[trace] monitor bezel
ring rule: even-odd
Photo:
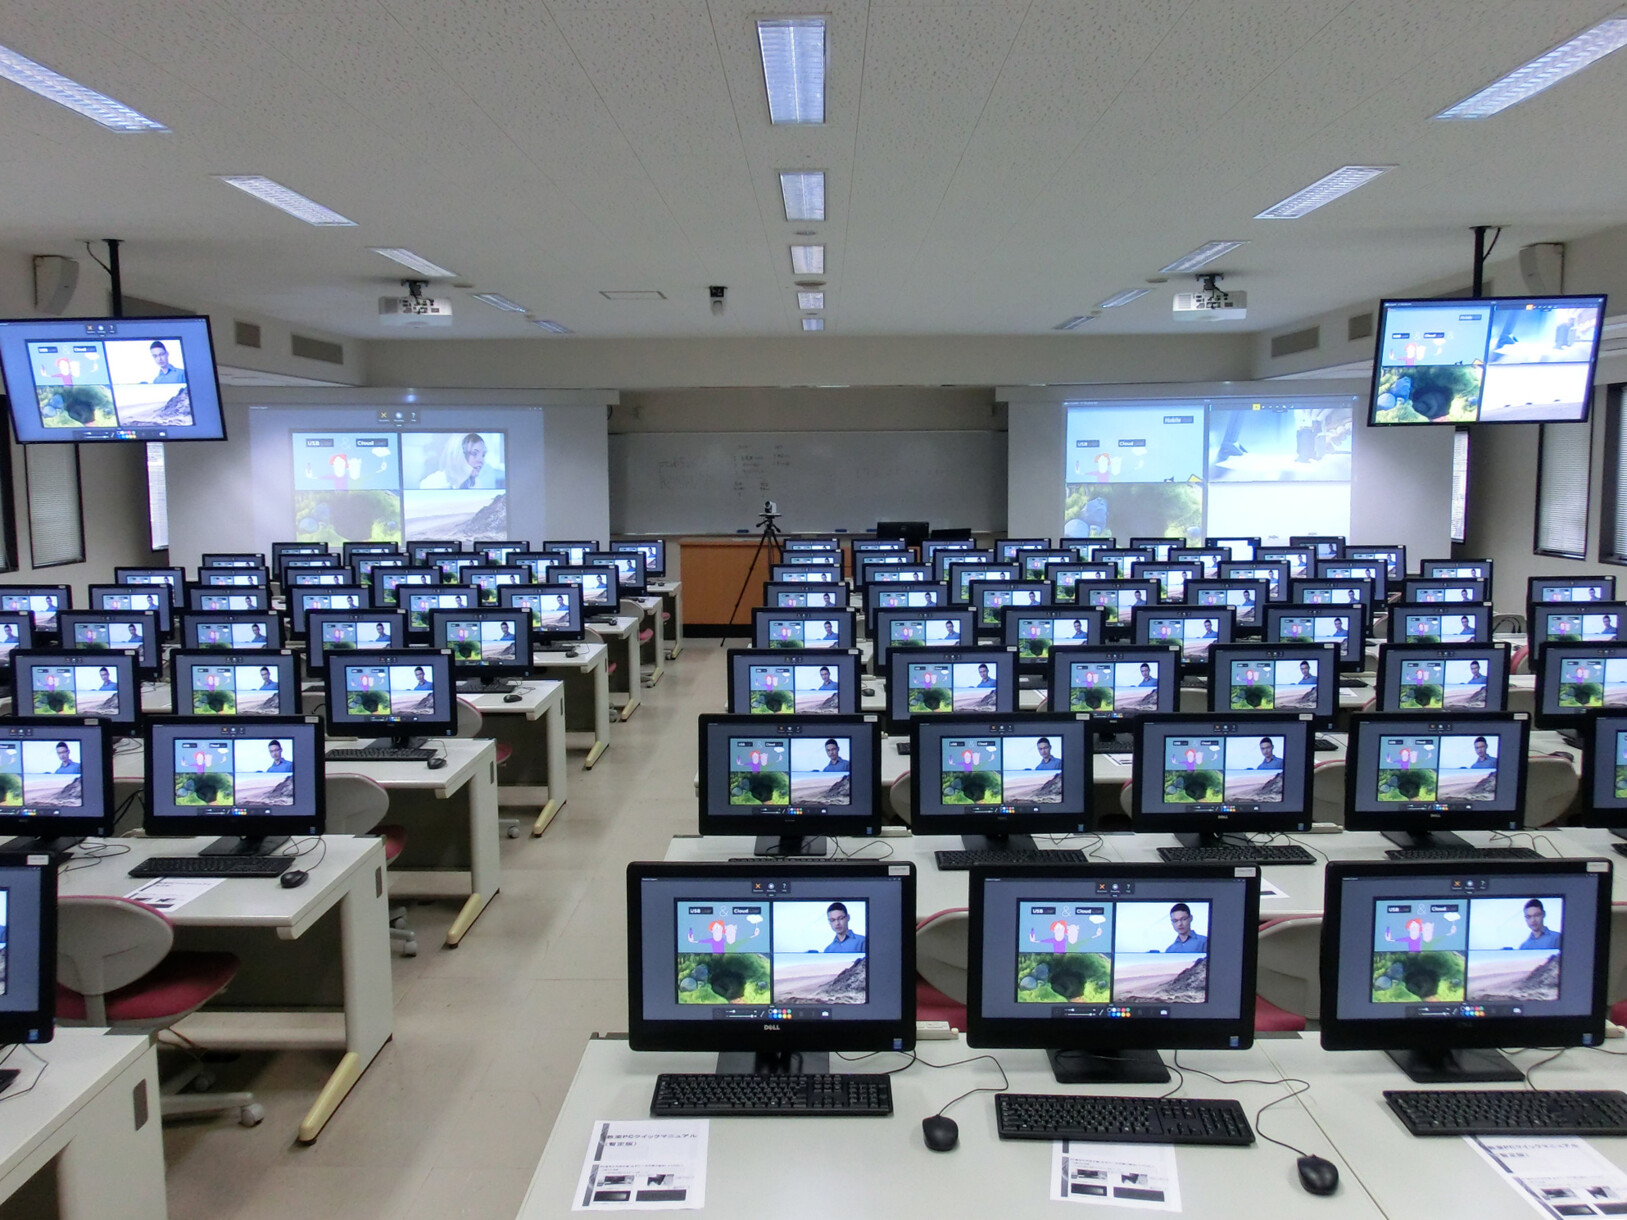
[[[272,836],[308,836],[324,834],[326,819],[324,735],[322,720],[317,716],[183,717],[153,718],[145,727],[142,736],[146,761],[142,791],[144,803],[142,826],[149,838],[175,838],[201,836],[220,836],[250,839]],[[169,742],[187,736],[219,736],[223,730],[243,728],[267,731],[251,734],[258,738],[291,736],[296,730],[310,734],[306,749],[310,749],[313,815],[309,821],[295,821],[291,815],[207,813],[199,814],[159,814],[156,796],[159,752],[155,748],[155,738]],[[291,772],[296,778],[301,774],[297,768]]]
[[[358,585],[325,585],[321,586],[294,586],[289,589],[285,601],[292,639],[305,639],[308,634],[308,614],[315,610],[364,611],[372,609],[393,610],[395,605],[376,604],[369,587]],[[307,606],[303,599],[307,590],[314,590],[317,596],[332,596],[356,597],[358,602],[356,607],[317,607]]]
[[[584,592],[581,596],[584,619],[596,613],[618,614],[620,609],[619,570],[612,565],[592,565],[584,563],[579,565],[555,565],[549,569],[550,584],[580,584],[563,578],[574,576],[584,577],[604,575],[608,570],[608,583],[606,587],[606,598],[604,602],[589,602]]]
[[[1108,716],[1088,708],[1080,710],[1091,716],[1094,730],[1099,733],[1119,734],[1136,721],[1149,716],[1174,714],[1179,708],[1181,655],[1177,646],[1105,644],[1101,645],[1053,649],[1047,671],[1047,709],[1062,713],[1071,712],[1072,685],[1067,679],[1067,666],[1076,663],[1114,663],[1139,664],[1156,660],[1159,664],[1155,701],[1164,709],[1146,713],[1121,714],[1116,710]],[[1057,691],[1068,691],[1070,708],[1052,709],[1051,701]]]
[[[64,717],[60,718],[0,716],[0,739],[8,739],[12,733],[26,733],[34,739],[56,737],[58,729],[69,727],[78,732],[88,732],[99,738],[98,750],[100,762],[96,774],[101,786],[101,809],[81,816],[58,814],[27,816],[13,811],[14,807],[0,808],[0,835],[44,839],[67,838],[107,838],[115,835],[119,804],[114,799],[114,733],[108,721],[92,718]],[[81,755],[81,776],[86,772],[83,749]]]
[[[1493,641],[1488,643],[1440,644],[1380,644],[1376,670],[1374,711],[1413,714],[1419,709],[1403,709],[1394,705],[1394,700],[1399,699],[1402,673],[1408,663],[1423,660],[1482,659],[1478,657],[1454,658],[1431,654],[1449,653],[1468,650],[1498,657],[1499,675],[1487,674],[1487,707],[1476,711],[1499,712],[1508,710],[1510,662],[1510,648],[1506,642]],[[1492,706],[1492,690],[1497,692],[1497,706]]]
[[[445,650],[419,648],[375,651],[348,650],[340,653],[326,653],[323,681],[325,727],[329,736],[351,738],[380,737],[451,737],[456,735],[458,702],[451,670],[451,655]],[[361,657],[361,664],[392,666],[443,665],[446,671],[446,682],[431,684],[446,693],[446,714],[444,719],[339,719],[335,693],[344,694],[341,670],[345,662]]]
[[[1196,658],[1188,659],[1185,654],[1183,630],[1182,645],[1182,665],[1188,674],[1202,673],[1208,664],[1208,653],[1215,644],[1234,642],[1236,636],[1235,608],[1229,605],[1219,606],[1198,606],[1185,603],[1166,603],[1134,608],[1131,618],[1132,642],[1139,646],[1155,645],[1159,643],[1148,635],[1152,618],[1172,618],[1184,621],[1215,619],[1216,635],[1213,643]]]
[[[273,611],[186,611],[180,617],[181,647],[192,650],[214,651],[199,643],[197,637],[198,627],[205,622],[251,625],[256,622],[267,628],[265,651],[280,650],[284,645],[281,616]],[[231,644],[219,651],[239,650],[239,645]]]
[[[863,594],[863,609],[867,631],[873,635],[876,615],[881,609],[959,609],[950,603],[947,584],[940,582],[896,582],[864,586]],[[882,594],[901,589],[906,596],[917,593],[934,593],[937,599],[931,606],[904,606],[884,607],[879,604]]]
[[[548,629],[538,625],[534,610],[531,615],[533,648],[541,648],[553,642],[577,642],[586,639],[586,616],[582,604],[580,587],[574,585],[528,584],[524,585],[503,585],[498,587],[499,597],[498,608],[506,609],[513,608],[513,597],[524,595],[566,596],[567,600],[567,626],[563,629]],[[571,619],[575,619],[575,626],[571,627]]]
[[[805,607],[755,607],[752,611],[752,647],[767,649],[775,647],[769,640],[770,623],[776,619],[791,621],[831,623],[835,625],[838,638],[829,644],[832,650],[848,650],[854,647],[856,611],[846,607],[813,609]],[[810,648],[805,638],[788,650],[801,651]]]
[[[1017,608],[1032,609],[1050,606],[1051,586],[1043,581],[1020,580],[973,581],[969,583],[967,607],[973,611],[977,634],[985,638],[994,639],[1003,636],[1003,612],[1009,605],[991,607],[984,598],[991,591],[1022,591],[1036,594],[1043,600]],[[991,608],[995,621],[991,624],[986,621]]]
[[[635,540],[630,539],[612,540],[609,545],[612,552],[634,550],[641,550],[645,555],[645,573],[647,578],[664,578],[666,574],[666,538]],[[521,548],[523,550],[529,549],[528,545]],[[652,561],[652,552],[650,548],[654,548]]]
[[[1627,709],[1620,711],[1590,712],[1579,726],[1582,740],[1579,798],[1568,820],[1575,826],[1616,830],[1627,827],[1627,798],[1622,801],[1623,808],[1615,809],[1599,803],[1599,790],[1601,783],[1608,782],[1614,787],[1615,759],[1607,735],[1627,730]]]
[[[119,584],[92,584],[87,587],[87,601],[91,603],[88,609],[99,610],[108,608],[97,604],[99,598],[103,596],[129,595],[129,591],[142,587]],[[157,597],[158,608],[149,612],[157,615],[157,627],[160,635],[167,637],[173,632],[175,617],[173,600],[168,597]]]
[[[37,878],[39,890],[37,977],[39,982],[39,996],[29,1010],[0,1010],[0,1042],[10,1045],[23,1044],[39,1045],[53,1041],[56,1005],[58,924],[58,859],[46,852],[0,851],[0,869],[25,869]],[[20,929],[24,923],[20,919],[15,922]]]
[[[395,608],[404,618],[407,645],[428,643],[432,636],[432,626],[428,621],[429,616],[441,609],[468,610],[481,608],[483,604],[479,590],[473,586],[459,584],[410,588],[405,597],[398,596]],[[438,597],[449,594],[469,599],[469,605],[448,607],[436,606],[423,612],[426,621],[424,627],[413,626],[413,613],[408,602],[414,593]]]
[[[1008,836],[1015,834],[1088,834],[1094,820],[1094,777],[1091,717],[1082,713],[1019,712],[991,717],[977,713],[912,718],[909,732],[911,747],[910,821],[913,834],[940,835]],[[1065,787],[1070,755],[1082,763],[1074,808],[1022,808],[967,806],[964,814],[925,809],[923,800],[929,774],[937,775],[941,791],[941,755],[937,748],[944,737],[967,734],[1056,738],[1065,744],[1060,756]],[[1070,805],[1065,790],[1062,806]]]
[[[454,681],[474,679],[505,679],[524,680],[533,674],[533,616],[526,608],[479,606],[465,609],[438,609],[430,612],[430,642],[432,649],[449,651],[452,656],[452,672]],[[517,621],[515,657],[512,661],[488,664],[483,661],[478,664],[460,663],[456,648],[445,639],[447,625],[454,620],[482,622],[493,621]]]
[[[1351,554],[1362,551],[1382,553],[1387,566],[1391,583],[1399,584],[1408,574],[1407,546],[1403,544],[1384,545],[1352,544],[1347,543],[1345,548],[1347,557],[1359,559],[1374,557],[1370,555]]]
[[[156,583],[167,584],[171,591],[172,609],[179,610],[186,608],[186,579],[184,567],[132,565],[114,567],[113,583],[146,586]],[[168,580],[156,581],[131,581],[128,577],[134,575],[166,575]]]
[[[860,654],[858,649],[797,651],[777,649],[736,648],[729,651],[727,661],[727,707],[730,715],[759,719],[798,715],[851,716],[860,714],[860,687],[863,680]],[[794,705],[790,712],[751,712],[748,705],[750,697],[749,676],[751,666],[768,664],[783,666],[825,666],[840,669],[837,692],[838,706],[836,712],[798,713]]]
[[[176,649],[170,653],[169,667],[172,696],[171,705],[178,715],[217,721],[248,714],[237,712],[211,715],[190,710],[184,713],[178,711],[183,705],[190,709],[194,707],[191,664],[205,664],[219,666],[248,666],[272,668],[278,671],[278,701],[281,706],[274,716],[300,717],[301,692],[298,661],[292,651],[280,650],[218,651]],[[263,718],[256,712],[254,719]]]
[[[1581,614],[1592,613],[1601,613],[1613,615],[1616,621],[1616,641],[1627,641],[1627,601],[1582,603],[1566,602],[1538,602],[1531,607],[1532,614],[1527,621],[1527,642],[1532,654],[1540,656],[1541,651],[1554,641],[1549,637],[1545,615],[1560,612]],[[1612,641],[1585,640],[1567,642],[1593,643],[1603,643]],[[1572,610],[1568,608],[1578,606],[1585,607],[1585,610]],[[1551,607],[1566,607],[1564,611],[1549,609]]]
[[[1552,671],[1562,665],[1562,660],[1575,659],[1574,649],[1598,655],[1586,659],[1627,659],[1627,640],[1613,643],[1583,643],[1563,645],[1559,648],[1544,648],[1538,652],[1531,667],[1535,677],[1534,728],[1551,730],[1570,731],[1582,730],[1590,718],[1627,716],[1627,704],[1617,708],[1602,706],[1558,710],[1556,686],[1564,685],[1563,679],[1555,683]],[[1590,752],[1584,748],[1584,769]]]
[[[255,610],[244,609],[234,612],[251,613],[268,612],[272,610],[268,586],[204,586],[190,585],[186,590],[185,612],[213,614],[232,612],[228,610],[208,610],[201,605],[203,598],[214,596],[257,598],[262,604]],[[326,589],[336,588],[336,586],[310,586]]]
[[[878,676],[886,673],[887,660],[894,646],[891,641],[889,627],[892,617],[955,622],[960,626],[962,646],[969,646],[977,637],[974,613],[970,609],[941,606],[924,607],[893,607],[877,610],[875,622],[870,632],[871,648],[870,672]],[[890,616],[885,622],[882,616]]]
[[[1280,639],[1280,621],[1287,617],[1317,617],[1324,614],[1330,617],[1340,617],[1354,621],[1359,617],[1349,613],[1349,607],[1307,606],[1272,602],[1266,606],[1262,638],[1268,642],[1295,643],[1304,641]],[[1357,630],[1351,630],[1348,625],[1343,647],[1340,650],[1340,667],[1345,672],[1358,672],[1365,667],[1365,650],[1367,634],[1360,623],[1356,623]]]
[[[1396,832],[1416,835],[1440,832],[1481,831],[1508,833],[1524,829],[1523,816],[1527,790],[1530,720],[1526,712],[1446,712],[1438,713],[1358,713],[1349,718],[1346,754],[1345,829],[1355,831]],[[1518,736],[1513,809],[1504,812],[1488,809],[1438,810],[1420,809],[1368,810],[1360,807],[1362,739],[1369,734],[1386,735],[1442,733],[1457,736],[1487,720],[1514,724]]]
[[[11,691],[13,715],[20,718],[48,722],[62,718],[54,714],[35,715],[25,711],[22,687],[26,665],[19,665],[18,660],[33,661],[75,667],[86,666],[105,667],[118,671],[117,682],[120,695],[121,713],[116,717],[94,717],[75,712],[68,719],[100,719],[112,726],[119,736],[135,736],[146,717],[141,707],[141,687],[134,656],[126,651],[90,652],[82,650],[36,649],[14,649],[11,654]],[[31,698],[26,705],[32,707]]]
[[[702,836],[744,836],[805,837],[809,835],[835,835],[847,838],[873,838],[879,836],[886,816],[881,780],[882,733],[877,713],[761,715],[705,712],[698,717],[698,830]],[[716,806],[727,801],[727,792],[713,791],[710,747],[716,735],[761,737],[799,727],[810,730],[794,735],[809,738],[828,738],[841,734],[855,739],[862,736],[869,741],[869,768],[859,771],[850,752],[850,788],[856,798],[860,782],[871,797],[869,812],[839,813],[825,811],[792,816],[753,810],[736,814],[719,812]]]
[[[1463,642],[1468,643],[1491,642],[1492,607],[1487,603],[1421,603],[1393,602],[1388,605],[1387,643],[1398,645],[1425,644],[1432,646],[1445,645],[1445,640],[1432,642],[1420,640],[1410,641],[1405,638],[1405,619],[1410,614],[1427,614],[1443,618],[1450,614],[1475,618],[1475,638]]]
[[[59,616],[62,611],[74,608],[72,589],[70,585],[28,584],[0,584],[0,595],[17,595],[30,597],[55,594],[58,599],[53,624],[50,628],[41,627],[31,608],[28,612],[33,620],[33,631],[38,636],[55,637],[59,629]]]
[[[1483,575],[1475,578],[1483,581],[1485,597],[1481,600],[1493,601],[1495,562],[1490,559],[1466,559],[1458,560],[1447,558],[1445,559],[1423,559],[1419,561],[1418,579],[1431,580],[1459,580],[1467,578],[1459,577],[1441,576],[1430,570],[1432,566],[1438,568],[1475,567],[1483,569]]]
[[[1429,578],[1409,576],[1402,584],[1400,600],[1414,604],[1439,605],[1457,605],[1488,601],[1486,581],[1461,578]],[[1414,594],[1425,588],[1467,588],[1478,595],[1463,601],[1422,602]]]
[[[91,610],[59,610],[57,639],[60,647],[67,651],[101,652],[105,653],[122,651],[135,655],[138,676],[144,681],[155,681],[163,670],[163,633],[156,613],[152,611]],[[143,637],[139,649],[113,647],[106,649],[75,648],[67,642],[69,633],[64,630],[64,616],[68,617],[68,625],[78,622],[123,625],[134,619],[139,619],[143,628]]]
[[[332,654],[323,645],[318,627],[330,621],[353,620],[357,623],[390,622],[394,639],[387,650],[396,651],[409,647],[405,613],[399,610],[375,610],[359,608],[338,610],[312,610],[307,612],[307,631],[305,639],[305,673],[314,679],[320,680],[325,674],[327,656]],[[370,648],[340,649],[344,653],[376,651]]]
[[[1338,649],[1330,642],[1295,642],[1235,641],[1213,645],[1208,654],[1207,692],[1212,716],[1234,715],[1252,717],[1271,713],[1220,706],[1223,695],[1229,700],[1232,687],[1228,671],[1222,669],[1228,663],[1269,652],[1284,654],[1266,659],[1294,661],[1317,659],[1326,661],[1327,671],[1318,670],[1318,708],[1310,713],[1313,729],[1320,731],[1332,729],[1340,713],[1340,698]]]
[[[1001,717],[1013,714],[1018,710],[1018,671],[1015,650],[1004,646],[984,645],[954,649],[893,649],[889,655],[887,674],[887,700],[885,728],[889,734],[902,735],[909,732],[913,716],[909,713],[907,676],[902,667],[908,664],[968,664],[989,663],[995,680],[996,706],[992,714]],[[939,716],[955,714],[952,707],[949,712],[933,714]],[[992,664],[1005,658],[1005,667]],[[989,713],[977,712],[980,717]]]
[[[1208,713],[1176,713],[1164,716],[1142,716],[1133,723],[1135,745],[1131,776],[1131,829],[1138,834],[1170,834],[1299,833],[1308,832],[1313,821],[1312,774],[1316,763],[1311,716],[1279,713],[1235,715]],[[1284,736],[1283,760],[1291,758],[1294,747],[1287,738],[1298,737],[1303,760],[1303,791],[1300,809],[1216,810],[1195,806],[1177,811],[1144,812],[1143,798],[1149,779],[1148,769],[1154,756],[1145,749],[1148,730],[1165,727],[1187,733],[1203,732],[1250,737]],[[1158,784],[1161,788],[1163,769],[1161,752],[1157,757]],[[1287,767],[1283,769],[1285,798],[1287,794]]]
[[[1002,609],[1002,623],[998,639],[1001,644],[1016,650],[1019,673],[1040,673],[1047,669],[1050,657],[1057,649],[1056,639],[1051,637],[1049,650],[1042,655],[1034,655],[1025,650],[1025,640],[1040,638],[1022,636],[1020,624],[1024,619],[1041,618],[1052,620],[1078,620],[1086,629],[1088,638],[1083,644],[1069,639],[1063,646],[1077,648],[1103,644],[1106,618],[1101,608],[1080,609],[1071,605],[1059,606],[1053,604],[1045,606],[1007,606]]]

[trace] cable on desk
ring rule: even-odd
[[[0,1060],[0,1067],[4,1067],[18,1048],[23,1049],[40,1065],[33,1078],[26,1087],[19,1089],[8,1089],[0,1094],[0,1104],[26,1094],[34,1089],[49,1066],[48,1062],[25,1044],[18,1043],[11,1046]]]
[[[60,874],[96,866],[105,860],[129,854],[132,848],[129,844],[88,840],[70,853],[59,869]]]
[[[1536,850],[1539,841],[1547,845],[1553,857],[1562,857],[1563,853],[1548,835],[1532,830],[1521,830],[1512,832],[1492,832],[1491,838],[1494,844],[1499,841],[1516,845],[1527,845]],[[1526,839],[1528,844],[1518,844],[1517,840],[1523,835]]]
[[[1324,865],[1330,862],[1329,857],[1320,849],[1304,841],[1300,836],[1286,832],[1270,836],[1271,840],[1279,837],[1286,839],[1292,844],[1302,847],[1314,856],[1320,858]]]
[[[120,738],[115,741],[113,749],[113,754],[125,754],[137,752],[143,749],[143,743],[140,739],[128,738]]]
[[[1223,1085],[1255,1084],[1279,1087],[1294,1085],[1301,1086],[1283,1096],[1262,1105],[1255,1112],[1253,1123],[1256,1134],[1261,1138],[1295,1153],[1299,1157],[1311,1155],[1300,1148],[1266,1134],[1261,1126],[1261,1118],[1265,1111],[1309,1092],[1312,1086],[1309,1081],[1297,1077],[1285,1076],[1274,1079],[1240,1078],[1231,1080],[1224,1079],[1202,1069],[1193,1067],[1185,1069]],[[1175,1070],[1181,1070],[1178,1051],[1173,1054]]]
[[[936,1116],[942,1116],[953,1106],[965,1098],[981,1092],[998,1093],[1010,1090],[1009,1078],[1003,1066],[995,1056],[987,1053],[948,1063],[936,1063],[920,1058],[916,1052],[877,1051],[855,1056],[837,1053],[837,1058],[850,1062],[859,1062],[879,1054],[907,1054],[910,1060],[900,1067],[891,1069],[881,1074],[888,1076],[901,1073],[916,1065],[934,1069],[952,1068],[986,1060],[993,1063],[1002,1076],[1002,1085],[997,1088],[990,1086],[971,1089],[951,1099],[935,1112]]]
[[[1514,1054],[1534,1050],[1551,1050],[1552,1052],[1529,1068],[1524,1069],[1526,1087],[1532,1091],[1539,1091],[1531,1078],[1536,1071],[1561,1057],[1570,1048],[1566,1047],[1556,1048],[1545,1048],[1522,1047],[1520,1048],[1501,1048],[1505,1054]]]
[[[298,860],[320,847],[322,852],[314,864],[306,866],[304,871],[308,873],[312,872],[324,862],[327,852],[327,844],[324,836],[311,836],[307,838],[294,837],[290,838],[288,846],[295,847],[293,851],[282,851],[282,855]],[[311,846],[301,847],[300,843],[308,842]]]
[[[844,851],[839,840],[833,840],[834,848],[833,855],[838,858],[856,861],[883,861],[891,858],[895,853],[892,844],[880,838],[867,841],[850,851]],[[880,846],[886,849],[884,855],[861,855],[860,853],[873,846]]]

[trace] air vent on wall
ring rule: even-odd
[[[1347,324],[1347,341],[1357,341],[1371,337],[1374,332],[1374,321],[1372,312],[1349,316]]]
[[[1271,357],[1278,358],[1314,350],[1320,346],[1320,337],[1319,326],[1313,326],[1302,330],[1273,337],[1271,341]]]
[[[344,364],[344,351],[342,345],[297,334],[291,334],[291,351],[293,356],[339,365]]]
[[[258,324],[238,320],[234,320],[234,337],[236,345],[241,347],[259,349],[262,345],[262,330]]]
[[[658,290],[601,290],[600,295],[610,301],[659,301],[667,299],[665,293]]]

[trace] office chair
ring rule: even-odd
[[[1529,828],[1548,826],[1559,820],[1572,807],[1580,787],[1580,778],[1576,767],[1567,755],[1532,754],[1527,759],[1527,783],[1523,825]]]
[[[387,866],[395,861],[404,849],[408,837],[402,826],[381,824],[390,804],[389,792],[375,781],[365,776],[333,773],[325,776],[326,828],[329,833],[382,837]],[[403,957],[415,957],[418,949],[415,931],[407,924],[405,906],[390,906],[389,911],[390,939],[400,944]]]
[[[1303,1031],[1307,1021],[1320,1018],[1320,946],[1322,916],[1291,916],[1261,923],[1258,935],[1256,1030]]]
[[[172,1027],[223,991],[236,975],[241,961],[231,953],[173,950],[174,928],[165,914],[139,903],[116,897],[67,896],[58,899],[57,1022],[62,1025],[105,1027],[115,1032],[152,1033]],[[185,1072],[162,1085],[160,1112],[166,1118],[236,1112],[241,1125],[256,1126],[264,1119],[264,1110],[251,1093],[180,1092],[193,1083],[206,1088],[211,1081],[200,1059]]]
[[[1314,764],[1312,775],[1312,822],[1332,823],[1342,827],[1345,820],[1345,791],[1347,776],[1346,759],[1331,759]]]
[[[483,736],[484,718],[479,708],[466,698],[461,696],[456,699],[456,736],[462,738],[478,738]],[[494,740],[496,763],[500,769],[512,757],[513,749],[508,743]],[[499,823],[506,837],[517,838],[520,834],[520,818],[499,818]]]
[[[620,614],[631,617],[642,623],[646,617],[645,609],[636,601],[622,598],[619,609]],[[652,643],[655,637],[654,627],[641,626],[638,631],[639,655],[642,661],[644,647]],[[654,658],[654,666],[659,667],[661,658],[658,656]]]
[[[916,927],[916,970],[917,1020],[945,1020],[955,1029],[965,1030],[968,965],[968,913],[966,907],[943,910],[920,919]]]
[[[1609,1020],[1618,1025],[1627,1025],[1627,907],[1612,905],[1610,909],[1609,944],[1605,985]]]
[[[905,770],[889,785],[886,796],[886,803],[894,819],[908,827],[911,823],[912,776],[910,770]]]

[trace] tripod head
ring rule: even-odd
[[[775,502],[771,500],[765,500],[763,510],[759,516],[757,524],[760,529],[771,530],[775,528],[775,524],[781,515]]]

